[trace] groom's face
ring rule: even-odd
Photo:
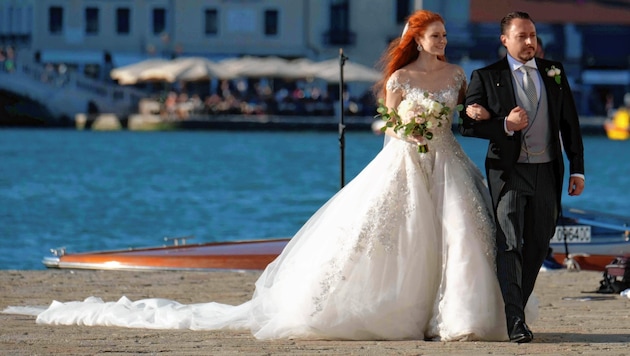
[[[531,20],[515,18],[511,22],[507,28],[505,33],[501,35],[501,42],[506,48],[509,54],[514,58],[524,63],[532,59],[536,55],[537,41],[535,26]]]

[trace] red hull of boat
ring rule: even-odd
[[[574,263],[576,263],[580,270],[605,271],[607,265],[611,264],[617,256],[603,255],[570,255]],[[566,258],[566,254],[557,253],[553,255],[555,260],[562,265]]]
[[[198,244],[136,249],[68,254],[44,259],[43,263],[50,268],[81,269],[154,270],[262,270],[279,255],[290,239],[276,239],[270,240]]]

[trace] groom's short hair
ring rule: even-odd
[[[508,28],[514,18],[530,20],[533,24],[534,22],[527,12],[516,11],[508,14],[502,19],[500,24],[501,34],[503,35],[507,35]]]

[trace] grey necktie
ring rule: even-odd
[[[533,69],[523,65],[519,69],[523,74],[523,87],[524,91],[530,102],[531,108],[535,109],[538,103],[538,99],[535,86],[531,77],[530,72]]]

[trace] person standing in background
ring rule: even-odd
[[[508,335],[512,342],[530,342],[534,336],[526,324],[524,308],[533,290],[538,273],[548,251],[550,240],[554,234],[561,207],[561,196],[564,167],[561,140],[569,163],[570,174],[568,192],[572,196],[580,195],[584,188],[584,166],[583,145],[578,116],[571,90],[561,63],[535,57],[537,48],[536,25],[526,12],[513,12],[502,18],[500,38],[508,53],[506,57],[486,67],[473,71],[465,100],[466,109],[459,127],[461,134],[489,140],[485,166],[496,221],[497,273],[504,301]]]
[[[537,37],[537,44],[535,57],[540,58],[544,58],[545,54],[543,43],[542,39],[538,36]]]

